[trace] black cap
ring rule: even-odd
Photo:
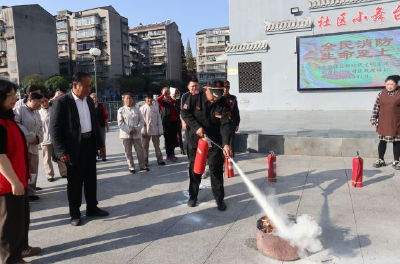
[[[224,87],[230,87],[230,82],[228,80],[224,80],[223,83],[224,83]]]
[[[222,81],[218,80],[214,81],[213,81],[212,85],[208,87],[211,93],[214,98],[218,98],[218,99],[222,97],[223,95],[223,91],[224,83]]]

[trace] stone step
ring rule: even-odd
[[[377,150],[379,141],[377,137],[354,138],[346,137],[324,137],[314,136],[306,137],[290,135],[275,135],[253,134],[237,133],[235,139],[235,152],[264,153],[269,153],[272,149],[276,154],[283,155],[301,155],[314,156],[351,157],[355,156],[358,150],[362,157],[369,158],[377,158]],[[392,157],[392,144],[388,144],[386,154],[387,152],[388,157]]]

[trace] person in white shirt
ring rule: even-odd
[[[55,154],[59,159],[67,165],[67,191],[69,206],[69,211],[71,218],[70,225],[77,226],[81,225],[81,213],[80,208],[82,204],[82,194],[84,190],[86,204],[86,216],[91,217],[100,217],[109,216],[108,212],[98,207],[97,192],[97,183],[96,156],[99,149],[102,156],[105,152],[105,147],[100,138],[100,134],[95,117],[95,109],[93,100],[88,96],[92,89],[90,76],[85,72],[77,72],[72,77],[72,90],[66,94],[53,101],[50,125],[50,134]]]
[[[135,173],[135,167],[132,152],[132,144],[138,157],[139,166],[141,171],[150,171],[146,164],[144,150],[141,143],[141,130],[144,125],[144,121],[143,116],[139,109],[134,106],[134,99],[132,93],[125,93],[123,96],[124,106],[120,108],[117,113],[118,126],[120,129],[120,138],[122,139],[125,150],[125,154],[129,168],[130,173]]]
[[[153,104],[153,94],[149,93],[145,95],[145,103],[140,109],[144,119],[144,125],[142,129],[142,145],[144,149],[145,153],[145,157],[146,165],[148,164],[149,146],[150,140],[152,140],[155,151],[158,165],[165,165],[160,147],[160,137],[163,133],[163,128],[162,123],[161,116],[159,112],[159,108]]]
[[[21,129],[24,133],[28,144],[29,158],[29,164],[30,170],[33,175],[31,180],[28,185],[28,192],[30,201],[34,201],[40,198],[36,195],[36,186],[38,170],[39,160],[39,145],[43,140],[43,135],[42,122],[38,111],[41,105],[42,95],[37,93],[32,93],[24,99],[24,104],[14,109],[15,116],[15,120]]]
[[[44,95],[42,100],[41,107],[39,112],[43,126],[43,130],[44,134],[43,141],[41,145],[43,157],[43,161],[46,177],[49,182],[54,182],[54,171],[52,161],[52,156],[54,152],[49,129],[50,122],[51,116],[51,107],[49,103],[50,96]],[[67,168],[65,164],[59,160],[57,162],[59,170],[60,175],[63,179],[67,177]]]
[[[41,94],[41,91],[39,87],[35,85],[30,85],[25,88],[25,93],[24,97],[18,100],[15,105],[14,110],[17,108],[21,107],[24,103],[24,100],[32,93],[36,93]]]

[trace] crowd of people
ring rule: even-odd
[[[82,189],[86,199],[86,216],[91,217],[109,216],[108,212],[98,207],[96,162],[107,162],[106,149],[106,133],[110,131],[106,108],[98,102],[96,93],[91,93],[92,87],[89,75],[84,72],[78,72],[72,78],[72,89],[66,92],[58,91],[52,96],[45,94],[35,85],[26,87],[24,97],[18,101],[16,94],[18,86],[8,81],[0,80],[0,253],[2,263],[27,263],[23,259],[40,253],[42,248],[29,246],[28,240],[29,220],[29,202],[41,200],[37,193],[41,188],[36,186],[39,169],[39,153],[42,149],[45,178],[53,183],[55,175],[53,162],[57,163],[60,177],[67,179],[67,194],[71,226],[80,226],[81,220]],[[117,123],[125,153],[129,172],[136,173],[133,150],[136,154],[140,171],[149,172],[149,146],[151,140],[155,150],[157,165],[164,166],[167,162],[174,163],[179,159],[175,154],[175,148],[179,148],[181,154],[188,155],[190,162],[188,174],[190,175],[188,206],[192,207],[196,205],[201,175],[193,174],[193,163],[195,158],[198,140],[206,135],[215,142],[223,147],[223,151],[215,146],[211,146],[208,162],[211,174],[212,190],[219,210],[225,211],[223,184],[223,156],[233,156],[233,135],[238,129],[240,119],[236,97],[229,94],[229,82],[216,81],[211,86],[199,87],[197,78],[188,82],[188,90],[181,98],[179,89],[168,87],[163,88],[160,96],[155,99],[152,93],[145,94],[145,103],[141,108],[136,107],[133,94],[127,92],[123,96],[123,106],[117,111]],[[160,145],[160,136],[165,138],[166,161],[164,160]]]
[[[107,161],[106,150],[106,134],[109,130],[108,116],[105,108],[97,99],[97,95],[93,93],[90,76],[84,72],[77,72],[72,78],[72,89],[66,93],[59,91],[53,96],[42,94],[39,88],[34,85],[27,87],[24,98],[16,100],[17,86],[9,81],[0,80],[0,256],[3,263],[27,263],[23,259],[40,253],[42,249],[38,247],[31,247],[28,240],[29,222],[29,202],[40,200],[36,191],[41,189],[36,186],[39,169],[39,151],[42,150],[45,176],[49,182],[53,182],[55,175],[52,160],[57,163],[60,176],[67,179],[67,194],[71,226],[80,226],[81,220],[82,189],[86,200],[86,217],[100,217],[109,216],[108,212],[98,207],[96,162]],[[149,146],[151,140],[155,150],[157,165],[166,166],[160,146],[160,136],[165,138],[166,161],[171,163],[178,162],[174,149],[179,148],[181,154],[188,156],[189,193],[188,206],[193,208],[197,204],[199,188],[203,176],[193,171],[199,140],[207,136],[213,143],[210,147],[207,162],[211,179],[211,188],[218,210],[225,212],[223,170],[225,157],[234,157],[234,136],[240,126],[240,116],[237,98],[229,93],[230,82],[217,80],[211,84],[200,88],[197,78],[188,81],[187,90],[181,97],[178,89],[171,87],[164,87],[156,100],[151,92],[144,95],[145,103],[141,108],[136,107],[133,94],[127,92],[123,96],[124,106],[117,111],[117,123],[125,153],[129,172],[136,173],[133,148],[136,153],[139,170],[145,172],[149,171]],[[378,151],[379,159],[372,165],[378,168],[386,165],[384,158],[388,141],[393,143],[394,160],[391,166],[400,171],[400,95],[398,87],[400,76],[392,75],[385,80],[385,89],[379,93],[374,105],[371,122],[376,128],[379,139]]]

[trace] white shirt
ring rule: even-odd
[[[87,97],[83,97],[85,98],[83,100],[79,99],[72,91],[72,96],[73,96],[78,110],[81,128],[81,133],[85,133],[90,132],[92,131],[92,127],[91,123],[90,112],[87,101]]]

